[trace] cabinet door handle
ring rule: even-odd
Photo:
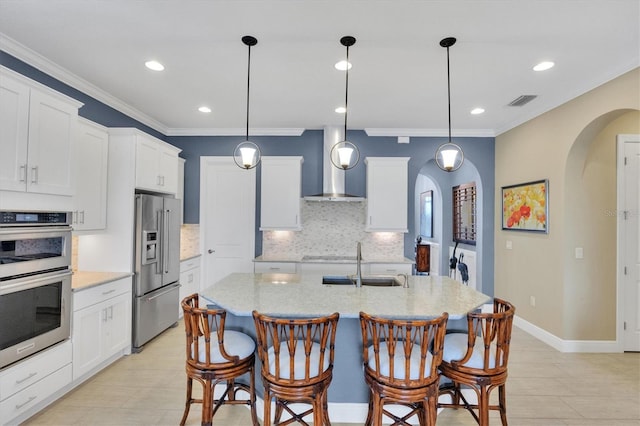
[[[15,381],[15,383],[19,385],[32,378],[38,374],[37,372],[32,372],[26,377],[22,379],[18,380]]]
[[[188,276],[188,283],[192,283],[193,281],[193,273],[190,273]]]
[[[38,179],[38,166],[35,166],[31,168],[31,183],[37,183]]]
[[[84,210],[80,212],[80,223],[83,224],[84,224],[85,220],[85,212]]]
[[[16,404],[15,407],[16,409],[20,409],[31,402],[37,398],[37,396],[30,396],[27,401],[21,404]]]
[[[19,181],[22,182],[26,182],[27,176],[27,165],[25,164],[20,166],[20,176]]]
[[[104,292],[102,292],[102,295],[107,295],[115,292],[115,289],[111,289],[111,290]]]

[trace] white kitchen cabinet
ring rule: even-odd
[[[0,153],[0,190],[71,196],[74,190],[74,180],[72,164],[73,143],[77,133],[78,108],[83,104],[5,68],[0,68]]]
[[[108,164],[108,146],[109,138],[107,129],[93,122],[79,118],[79,132],[76,143],[74,164],[76,168],[76,188],[74,196],[73,227],[75,231],[106,229],[107,180]]]
[[[300,156],[277,156],[275,157],[263,157],[261,163],[261,215],[260,230],[300,230],[302,225],[300,215],[301,185],[301,168],[304,158]]]
[[[131,314],[132,292],[131,277],[118,280],[74,292],[74,307],[72,328],[73,350],[73,379],[77,380],[89,372],[103,368],[112,360],[128,352],[131,344]]]
[[[44,401],[50,399],[57,391],[70,384],[72,380],[72,348],[71,341],[67,340],[42,351],[0,372],[0,424],[20,424],[18,417],[27,418],[45,405]]]
[[[200,286],[200,263],[201,257],[197,256],[195,257],[181,261],[180,266],[180,277],[179,281],[181,285],[179,292],[179,298],[180,302],[186,297],[192,294],[199,292]],[[180,303],[178,308],[179,312],[179,317],[182,318],[183,311]]]
[[[172,194],[176,194],[178,190],[178,177],[179,169],[178,154],[180,150],[166,143],[141,132],[136,135],[136,188],[152,191]]]
[[[297,273],[297,262],[264,262],[254,262],[254,273]]]
[[[367,214],[365,226],[365,231],[376,232],[408,232],[407,225],[408,157],[366,157],[365,162],[367,167],[366,176],[367,198]]]

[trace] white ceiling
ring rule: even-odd
[[[247,48],[240,40],[243,35],[254,35],[259,42],[251,51],[251,91],[250,134],[286,132],[282,129],[318,129],[328,125],[343,125],[344,118],[333,110],[344,103],[345,75],[332,66],[345,57],[346,50],[338,41],[344,35],[353,35],[358,41],[349,51],[353,67],[349,73],[349,129],[366,129],[392,135],[446,134],[447,124],[447,93],[446,50],[438,45],[442,37],[453,36],[459,40],[450,50],[451,72],[451,116],[454,135],[497,135],[640,65],[640,0],[449,0],[445,1],[281,0],[250,1],[184,0],[0,0],[0,48],[146,123],[165,134],[244,134],[246,115]],[[537,99],[520,108],[506,105],[520,95],[538,95]],[[531,68],[541,60],[553,60],[557,65],[549,71],[535,73]],[[167,67],[161,74],[147,70],[143,63],[154,58]],[[479,105],[487,111],[475,117],[468,112]],[[196,111],[204,103],[214,110],[208,115]]]

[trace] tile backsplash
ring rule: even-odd
[[[389,259],[402,258],[404,254],[404,234],[387,232],[365,232],[366,202],[323,202],[301,201],[302,231],[263,231],[263,258],[297,258],[307,255],[324,255],[355,256],[357,242],[361,241],[363,257],[369,259]]]
[[[200,231],[199,224],[184,224],[181,226],[180,239],[180,245],[181,259],[189,258],[194,256],[200,254],[199,241],[199,233]]]

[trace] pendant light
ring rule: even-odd
[[[455,44],[457,40],[453,37],[448,37],[440,41],[440,46],[447,48],[447,71],[448,93],[448,115],[449,119],[448,126],[448,142],[438,147],[435,156],[435,161],[439,168],[447,172],[451,172],[455,171],[461,167],[464,161],[464,154],[461,147],[451,142],[451,104],[450,85],[449,48]]]
[[[249,120],[250,90],[250,75],[251,53],[251,47],[257,45],[257,38],[250,36],[243,36],[241,40],[248,48],[247,85],[246,118],[246,139],[235,148],[234,153],[234,161],[240,168],[247,169],[251,169],[257,166],[261,159],[261,153],[259,147],[253,142],[249,141]]]
[[[346,61],[345,98],[344,129],[344,135],[343,140],[333,145],[330,154],[331,161],[334,166],[345,171],[354,167],[358,164],[360,158],[360,154],[356,145],[347,140],[348,97],[348,85],[349,63],[349,47],[355,45],[356,39],[351,36],[345,36],[340,39],[340,43],[346,47]]]

